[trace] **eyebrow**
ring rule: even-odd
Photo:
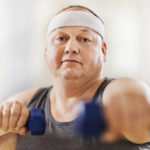
[[[88,32],[88,29],[82,29],[79,31]]]

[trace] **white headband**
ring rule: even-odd
[[[47,36],[48,36],[49,33],[55,29],[60,28],[58,27],[71,26],[81,26],[90,28],[97,32],[99,34],[100,34],[103,39],[105,39],[104,26],[101,20],[92,14],[88,13],[89,12],[79,11],[66,11],[68,12],[64,12],[57,15],[53,18],[49,24]]]

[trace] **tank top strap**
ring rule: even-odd
[[[103,93],[107,85],[113,80],[115,79],[112,78],[106,78],[100,85],[94,95],[92,99],[92,102],[98,102],[102,103],[102,99]]]
[[[28,105],[28,107],[31,111],[32,108],[42,108],[42,110],[45,106],[46,101],[49,90],[50,92],[51,87],[41,87],[43,88],[39,88],[37,91],[32,97]]]

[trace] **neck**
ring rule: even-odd
[[[67,102],[69,98],[70,99],[74,98],[76,99],[87,98],[92,98],[100,84],[104,81],[105,77],[100,77],[94,80],[93,79],[91,80],[86,80],[82,81],[78,80],[66,80],[68,81],[62,80],[55,80],[54,84],[53,85],[54,89],[53,87],[53,95],[55,98],[55,99],[59,100],[66,102]]]

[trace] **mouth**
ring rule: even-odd
[[[82,63],[78,61],[73,59],[65,59],[67,60],[63,60],[62,63],[76,63],[80,64]]]

